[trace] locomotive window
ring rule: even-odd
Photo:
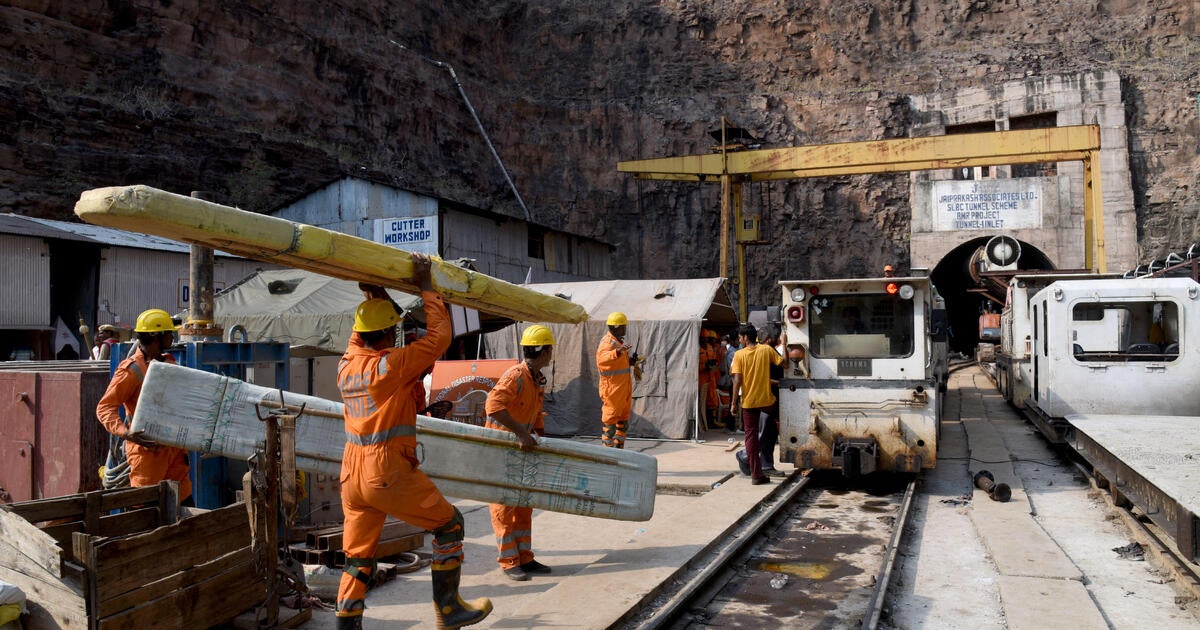
[[[910,356],[913,352],[916,326],[913,301],[882,294],[856,294],[852,295],[823,295],[813,298],[809,304],[809,323],[811,346],[814,356],[825,358],[893,358]]]
[[[1130,362],[1135,361],[1172,362],[1178,359],[1181,337],[1177,304],[1169,301],[1146,300],[1079,304],[1073,306],[1070,336],[1072,356],[1080,362]]]

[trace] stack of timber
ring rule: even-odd
[[[337,568],[345,566],[345,556],[342,546],[344,529],[342,525],[308,532],[304,543],[290,545],[291,553],[294,559],[304,564],[317,564]],[[404,522],[389,518],[384,524],[375,556],[376,559],[384,559],[417,549],[424,545],[425,532],[419,528]]]
[[[27,594],[31,628],[200,628],[222,623],[262,601],[265,593],[262,579],[255,574],[249,527],[244,503],[179,519],[177,484],[163,481],[159,486],[94,492],[0,506],[0,580],[17,585]]]
[[[409,252],[349,235],[142,186],[101,188],[83,192],[74,213],[88,223],[154,235],[200,245],[251,258],[352,281],[371,283],[419,295],[419,288],[412,284],[412,258]],[[580,305],[453,265],[433,257],[432,276],[436,289],[447,301],[518,320],[563,323],[575,323],[588,320],[587,312]]]
[[[447,496],[619,520],[646,521],[653,515],[658,462],[646,454],[559,439],[539,438],[537,449],[522,452],[513,433],[423,416],[416,417],[421,468]],[[312,473],[339,475],[345,440],[342,403],[287,392],[281,404],[280,391],[250,384],[230,377],[154,361],[146,373],[131,429],[156,442],[209,454],[244,460],[256,452],[263,430],[258,412],[283,407],[293,414],[304,409],[296,421],[296,468]]]

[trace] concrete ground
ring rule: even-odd
[[[1149,561],[1126,559],[1113,550],[1136,540],[1123,522],[1074,466],[1054,454],[1046,441],[1007,404],[982,372],[971,366],[952,375],[941,439],[938,468],[926,474],[912,515],[910,541],[902,553],[885,617],[893,628],[1110,628],[1198,628],[1200,623],[1171,586],[1172,577]],[[971,473],[986,469],[1014,490],[1009,503],[994,502],[973,486]]]
[[[466,519],[465,559],[462,592],[465,600],[487,595],[494,603],[494,612],[478,628],[603,628],[619,619],[632,605],[678,571],[691,558],[736,525],[737,521],[779,486],[775,484],[754,486],[737,472],[733,449],[736,437],[713,431],[703,443],[630,440],[625,447],[657,457],[659,468],[659,489],[653,518],[644,522],[625,522],[535,510],[533,521],[533,549],[538,561],[553,567],[553,573],[523,582],[510,581],[495,563],[496,551],[487,504],[474,501],[454,501]],[[434,624],[428,568],[401,576],[368,592],[364,628],[427,628]],[[317,610],[305,628],[334,628],[333,613]]]
[[[884,625],[896,628],[1063,628],[1199,628],[1200,622],[1178,600],[1170,578],[1150,561],[1127,560],[1111,550],[1135,539],[1079,472],[1052,452],[1042,438],[1005,403],[983,373],[972,367],[953,374],[937,468],[924,474],[884,615]],[[620,618],[629,607],[662,584],[708,544],[726,532],[779,485],[753,486],[737,472],[729,435],[713,431],[703,443],[631,441],[626,446],[657,457],[659,462],[659,493],[653,518],[645,522],[625,522],[534,511],[533,547],[538,560],[554,568],[554,573],[523,582],[510,581],[499,571],[486,503],[455,501],[467,519],[463,598],[490,597],[496,610],[479,628],[605,628]],[[422,628],[434,626],[428,568],[402,576],[369,592],[364,628]],[[970,473],[983,469],[1013,487],[1012,501],[999,504],[973,488]],[[306,628],[334,628],[333,614],[317,610]]]

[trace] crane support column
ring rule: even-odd
[[[1097,273],[1107,273],[1107,268],[1102,193],[1100,180],[1093,171],[1099,167],[1099,151],[1090,151],[1083,160],[1084,174],[1084,221],[1085,267]]]

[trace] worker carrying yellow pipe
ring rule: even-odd
[[[148,309],[138,316],[134,330],[137,340],[134,353],[119,364],[96,408],[97,418],[109,433],[125,440],[124,449],[129,467],[129,482],[132,487],[152,486],[163,480],[173,480],[179,482],[180,502],[191,496],[188,453],[183,449],[160,445],[129,432],[128,425],[120,418],[120,408],[124,406],[125,418],[132,419],[135,412],[143,381],[151,361],[177,362],[166,350],[173,344],[176,328],[169,314],[163,309]]]
[[[493,610],[488,597],[465,603],[458,593],[463,559],[464,520],[459,510],[449,503],[430,479],[419,468],[416,435],[417,404],[413,393],[423,373],[448,349],[452,338],[450,319],[443,300],[432,285],[430,258],[413,253],[413,283],[421,289],[428,334],[403,348],[395,348],[396,328],[402,317],[381,287],[366,285],[363,291],[370,297],[358,307],[349,345],[338,366],[338,387],[343,399],[346,441],[340,478],[345,521],[343,543],[347,563],[339,587],[336,611],[338,629],[361,629],[366,589],[376,568],[374,559],[383,523],[388,514],[434,533],[431,568],[437,628],[457,628],[480,622]]]
[[[549,328],[539,323],[525,328],[520,342],[523,358],[521,362],[507,369],[488,394],[485,406],[487,416],[486,427],[515,433],[523,450],[531,450],[538,444],[532,434],[544,435],[544,418],[543,403],[546,379],[541,370],[550,364],[553,359],[555,340]],[[530,580],[530,574],[549,574],[552,569],[534,559],[532,548],[532,508],[493,503],[489,506],[492,524],[498,548],[498,563],[507,577],[516,581]]]
[[[632,368],[637,362],[638,357],[625,342],[628,326],[628,318],[623,312],[611,312],[606,321],[608,331],[597,347],[596,359],[599,376],[599,393],[602,403],[602,444],[609,447],[623,448],[631,414],[633,384],[632,379]]]

